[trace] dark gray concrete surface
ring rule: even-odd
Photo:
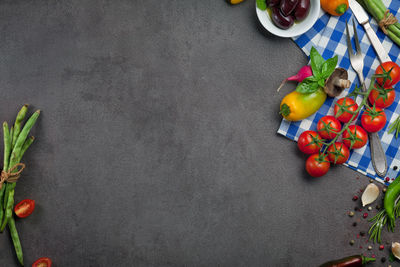
[[[329,259],[367,251],[365,244],[360,250],[356,233],[368,227],[364,219],[355,227],[350,226],[354,220],[345,214],[357,205],[350,198],[368,183],[368,179],[345,167],[335,167],[322,179],[310,179],[304,172],[305,157],[298,152],[296,144],[276,134],[280,121],[278,109],[281,98],[295,87],[291,84],[276,94],[278,84],[306,63],[307,59],[291,40],[274,37],[264,31],[257,21],[253,0],[233,7],[221,0],[185,1],[113,1],[73,0],[69,1],[21,0],[0,1],[0,119],[12,122],[20,106],[25,103],[31,103],[30,111],[41,108],[42,114],[32,133],[38,138],[23,160],[28,166],[17,186],[16,201],[26,198],[36,199],[35,213],[26,219],[17,221],[27,266],[40,256],[52,257],[56,266],[315,266]],[[0,236],[0,266],[17,266],[8,231]],[[398,233],[386,237],[386,241],[400,240]],[[375,244],[374,251],[378,257],[388,254],[387,250],[379,252]],[[348,241],[354,238],[357,246],[349,247]]]

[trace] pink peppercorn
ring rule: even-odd
[[[353,198],[353,202],[354,201],[358,200],[358,196],[353,196],[352,200]]]
[[[390,180],[389,176],[388,178],[387,176],[385,179],[386,182],[389,182]]]
[[[363,216],[363,218],[367,218],[368,217],[368,213],[364,213]]]
[[[383,250],[384,249],[384,245],[380,245],[379,248],[379,250]]]

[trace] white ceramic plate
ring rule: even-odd
[[[263,11],[256,7],[256,12],[259,20],[265,29],[271,33],[278,36],[283,37],[293,37],[298,36],[304,33],[310,29],[318,19],[320,12],[320,0],[310,0],[310,10],[308,16],[302,21],[293,25],[293,26],[286,30],[281,29],[274,25],[267,10]]]

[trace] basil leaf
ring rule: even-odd
[[[318,85],[322,87],[325,87],[325,79],[322,79],[318,80]]]
[[[267,9],[266,0],[256,0],[256,4],[258,8],[262,10],[266,10]]]
[[[307,94],[315,92],[319,87],[318,82],[316,82],[310,79],[306,78],[296,87],[296,91],[303,94]]]
[[[322,78],[326,79],[327,78],[333,73],[336,67],[338,61],[338,57],[336,54],[336,56],[325,61],[322,65],[321,74]]]
[[[310,53],[311,66],[313,73],[314,76],[319,78],[319,76],[323,73],[321,72],[322,66],[325,61],[323,58],[314,47],[312,47]]]

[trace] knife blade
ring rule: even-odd
[[[349,0],[349,6],[357,20],[364,28],[367,35],[371,43],[374,48],[379,59],[381,63],[386,62],[391,60],[388,54],[385,50],[382,44],[374,31],[371,27],[369,22],[369,18],[367,14],[361,5],[355,0]]]

